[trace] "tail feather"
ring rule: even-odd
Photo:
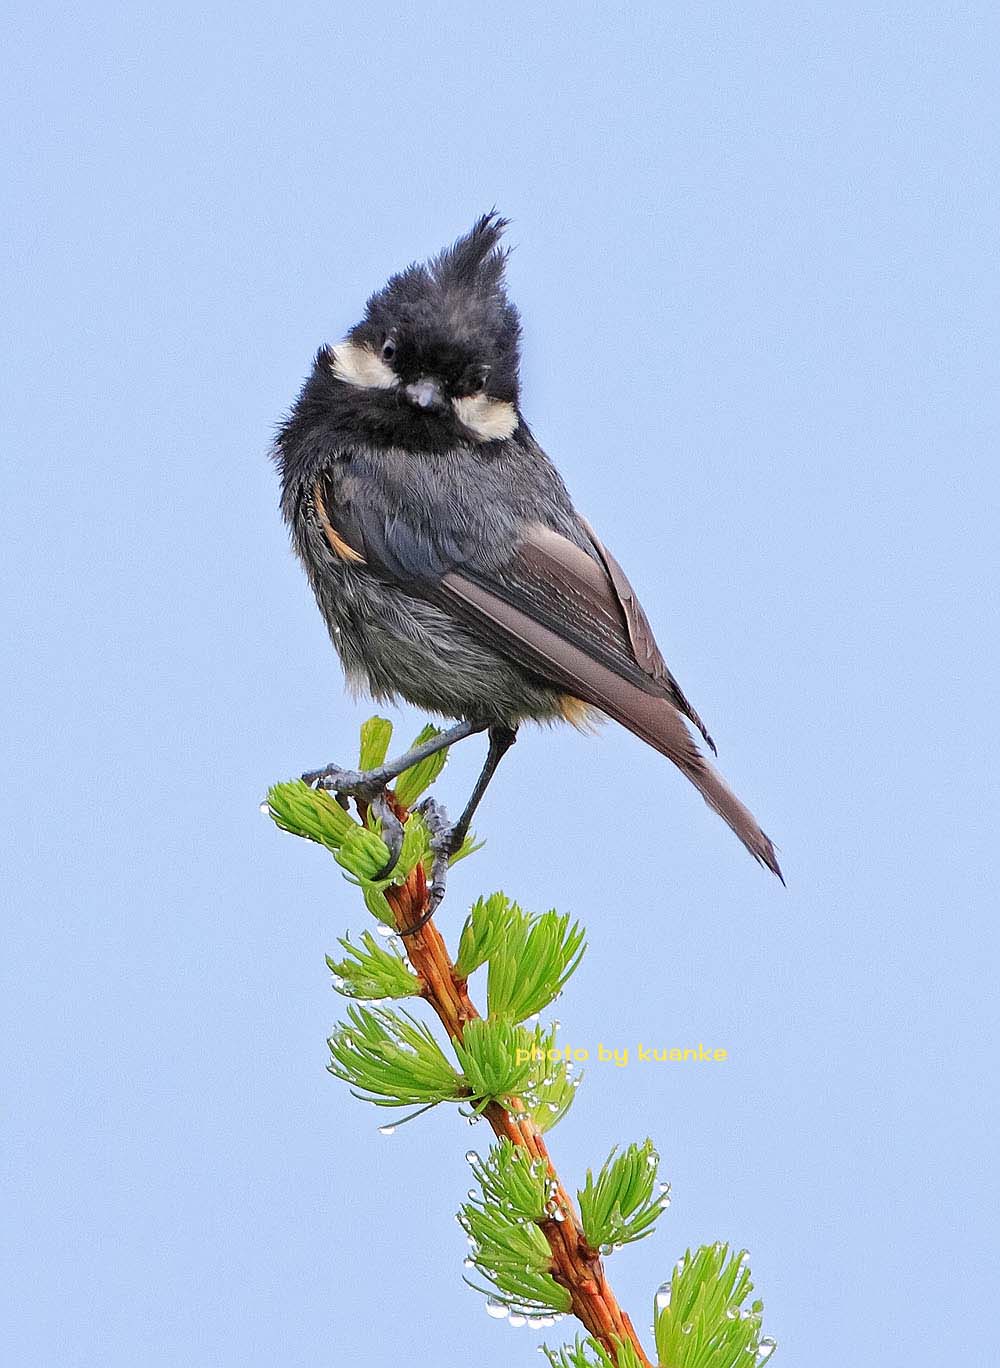
[[[625,684],[614,691],[614,698],[601,703],[605,710],[618,722],[673,762],[695,786],[708,804],[729,826],[756,860],[767,868],[784,884],[784,880],[772,841],[763,831],[753,815],[731,790],[720,775],[701,754],[678,713],[669,701]]]

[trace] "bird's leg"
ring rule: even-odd
[[[451,728],[400,756],[368,771],[351,771],[332,764],[320,770],[302,774],[303,781],[311,786],[358,798],[369,803],[391,782],[412,766],[458,741],[487,729],[488,723],[461,721]]]
[[[503,757],[516,740],[516,728],[494,726],[489,728],[489,749],[483,768],[465,808],[458,821],[452,828],[451,837],[452,842],[451,853],[455,855],[461,848],[467,835],[472,818],[490,783]]]
[[[516,740],[516,730],[505,727],[490,727],[489,732],[489,748],[485,763],[471,795],[459,820],[453,826],[449,823],[445,809],[432,798],[426,798],[414,809],[421,814],[428,831],[433,859],[427,906],[420,918],[410,926],[400,929],[399,934],[403,936],[410,935],[421,929],[432,916],[444,897],[450,858],[460,849],[466,838],[471,820],[503,756]]]

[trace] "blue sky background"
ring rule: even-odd
[[[987,1363],[995,1341],[995,1142],[997,835],[997,19],[994,5],[238,5],[15,6],[5,53],[4,447],[5,873],[11,890],[3,970],[6,1188],[3,1361],[29,1368],[256,1368],[421,1362],[531,1363],[543,1333],[492,1322],[460,1279],[464,1240],[452,1216],[469,1183],[463,1152],[486,1139],[444,1109],[384,1140],[376,1114],[325,1073],[325,1037],[338,1012],[322,955],[363,918],[330,858],[273,830],[256,810],[267,783],[352,752],[365,705],[352,705],[279,518],[267,443],[321,341],[338,338],[388,272],[445,245],[493,203],[514,219],[510,285],[525,319],[524,412],[641,592],[667,658],[718,740],[721,766],[781,845],[788,892],[764,875],[668,764],[612,725],[597,738],[527,732],[500,774],[478,824],[487,849],[456,871],[442,928],[453,938],[473,895],[501,886],[537,910],[554,904],[587,922],[591,951],[559,1009],[566,1044],[711,1042],[731,1052],[725,1066],[593,1068],[552,1150],[573,1184],[617,1142],[654,1136],[676,1197],[655,1238],[615,1256],[609,1274],[637,1324],[684,1246],[720,1238],[748,1247],[782,1365]],[[482,754],[472,741],[446,772],[441,795],[457,806]]]

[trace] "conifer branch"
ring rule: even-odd
[[[620,1306],[606,1278],[600,1253],[587,1242],[573,1203],[558,1176],[540,1129],[527,1114],[523,1101],[513,1096],[507,1106],[490,1101],[483,1113],[497,1137],[543,1164],[552,1184],[545,1217],[538,1225],[551,1251],[553,1280],[569,1293],[568,1309],[617,1364],[617,1343],[626,1342],[634,1348],[639,1366],[652,1368],[630,1319]],[[409,939],[408,954],[416,973],[424,982],[423,994],[452,1040],[461,1043],[469,1023],[480,1018],[468,992],[467,979],[458,974],[433,919]],[[405,882],[385,894],[400,930],[413,923],[426,909],[427,885],[423,867],[418,864]],[[405,822],[408,813],[397,803],[395,815]]]
[[[355,1095],[383,1107],[429,1107],[456,1101],[487,1120],[498,1142],[486,1159],[467,1154],[480,1190],[458,1213],[473,1248],[471,1265],[487,1282],[488,1310],[518,1323],[549,1325],[561,1314],[573,1314],[588,1333],[571,1345],[545,1351],[553,1368],[655,1368],[606,1277],[603,1258],[626,1243],[647,1237],[670,1200],[667,1184],[657,1184],[658,1157],[650,1141],[612,1153],[595,1178],[590,1170],[575,1205],[555,1168],[543,1134],[568,1111],[576,1087],[564,1063],[548,1061],[555,1033],[522,1024],[551,1003],[576,969],[585,948],[581,928],[553,911],[533,918],[499,892],[474,904],[462,932],[453,961],[432,918],[405,939],[406,957],[393,946],[393,935],[417,924],[428,908],[431,837],[414,803],[444,767],[444,752],[406,771],[378,806],[357,801],[358,822],[328,794],[298,782],[272,787],[265,809],[281,828],[324,845],[359,889],[391,945],[383,947],[366,931],[359,944],[343,938],[344,960],[327,959],[338,992],[355,1001],[330,1040],[331,1072],[349,1083]],[[774,1350],[774,1341],[760,1337],[762,1303],[748,1301],[753,1288],[745,1258],[719,1243],[686,1254],[654,1300],[654,1335],[660,1368],[759,1368]],[[457,1065],[449,1060],[430,1029],[410,1013],[368,1002],[423,998],[448,1036]],[[375,717],[362,727],[361,769],[381,764],[391,739],[391,724]],[[380,834],[386,807],[403,829],[402,851],[389,878],[379,878],[389,854]],[[482,1016],[469,996],[468,977],[487,964],[487,1014]],[[471,835],[453,861],[476,849]]]

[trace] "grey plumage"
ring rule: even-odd
[[[369,301],[366,316],[343,343],[323,350],[276,444],[284,514],[350,683],[381,699],[404,698],[421,709],[515,731],[522,720],[579,719],[584,704],[613,717],[677,764],[759,861],[781,877],[772,843],[699,752],[684,718],[714,744],[657,649],[649,623],[622,569],[575,510],[563,482],[528,429],[517,405],[519,322],[503,288],[502,220],[490,215],[428,267],[410,267]]]

